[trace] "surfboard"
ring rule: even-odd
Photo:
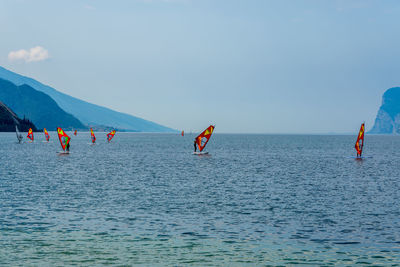
[[[193,155],[207,155],[210,153],[208,152],[193,152]]]
[[[347,158],[356,159],[367,159],[368,158],[369,159],[374,157],[370,156],[363,156],[361,157],[351,156]]]

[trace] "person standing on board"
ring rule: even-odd
[[[198,151],[197,150],[197,147],[196,140],[194,140],[194,152]]]
[[[66,150],[68,154],[69,152],[70,144],[69,143],[66,145]]]

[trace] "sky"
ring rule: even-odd
[[[371,128],[381,103],[382,94],[390,87],[400,86],[400,1],[394,0],[329,0],[276,0],[116,0],[56,1],[0,0],[0,65],[15,72],[31,77],[60,91],[83,100],[150,120],[180,130],[199,132],[212,123],[216,124],[216,131],[230,133],[352,133],[357,131],[364,120],[367,130]]]

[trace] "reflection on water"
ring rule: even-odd
[[[0,171],[0,265],[76,264],[80,265],[133,263],[152,265],[255,265],[268,264],[279,265],[302,264],[328,265],[332,264],[349,265],[360,264],[385,265],[400,264],[400,189],[399,183],[400,137],[384,136],[366,136],[365,156],[373,156],[355,161],[354,136],[214,135],[208,145],[209,157],[192,155],[194,136],[174,134],[139,134],[117,133],[110,145],[106,141],[106,134],[97,133],[97,145],[90,145],[90,133],[78,133],[77,137],[71,135],[71,155],[57,156],[60,149],[55,132],[49,132],[53,142],[43,143],[39,134],[34,143],[17,144],[15,133],[0,134],[0,158],[3,166]]]

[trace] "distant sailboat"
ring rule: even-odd
[[[95,136],[92,128],[90,128],[91,134],[91,138],[93,145],[95,143],[96,139],[96,137]]]
[[[355,148],[357,152],[357,158],[361,158],[362,156],[363,149],[364,143],[364,137],[365,127],[365,123],[362,123],[360,129],[357,139],[357,140],[355,144]]]
[[[28,132],[27,138],[29,139],[33,142],[34,141],[34,137],[32,128],[30,128]]]
[[[50,137],[47,130],[46,129],[45,127],[44,129],[44,134],[47,142],[49,142]]]
[[[112,132],[111,130],[111,132],[107,134],[107,141],[110,142],[114,136],[116,132],[114,129]]]
[[[16,127],[16,134],[18,142],[21,143],[23,139],[22,133],[21,135],[20,133],[17,126]]]
[[[211,125],[206,129],[199,135],[195,138],[195,142],[194,147],[195,145],[195,150],[194,154],[208,154],[208,152],[202,152],[207,144],[213,132],[215,127],[214,125]],[[199,152],[196,151],[198,147],[199,151]]]
[[[57,128],[57,131],[60,143],[63,150],[65,152],[67,148],[67,153],[69,153],[69,146],[70,138],[61,128]]]

